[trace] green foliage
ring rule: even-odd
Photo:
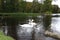
[[[19,11],[21,12],[25,12],[26,4],[26,2],[25,1],[21,1],[19,4]]]
[[[30,16],[35,17],[41,14],[37,13],[0,13],[0,15],[5,16],[17,17],[25,17],[28,16],[26,17]]]
[[[52,13],[59,12],[60,12],[60,10],[57,9],[60,9],[56,6],[52,6],[51,4],[52,0],[46,0],[42,3],[44,4],[39,3],[37,0],[35,0],[32,2],[28,2],[21,0],[6,0],[6,2],[3,1],[5,0],[0,0],[0,12],[8,13],[6,12],[10,13],[14,12],[18,12],[31,13],[39,13],[39,12],[43,13],[47,11],[54,12]]]
[[[49,15],[53,13],[49,11],[47,11],[46,10],[45,14]]]
[[[52,12],[54,13],[58,13],[59,9],[58,5],[52,5]]]
[[[60,13],[60,7],[58,10],[58,13]]]
[[[52,7],[51,2],[53,1],[51,0],[45,0],[43,6],[42,10],[43,8],[43,12],[50,11],[51,13]]]
[[[50,27],[51,23],[51,15],[45,15],[43,19],[43,23],[44,21],[43,25],[45,28],[45,30],[49,30],[49,29],[51,26]]]
[[[0,34],[0,40],[14,40],[14,39],[8,36],[5,36],[1,31]]]
[[[32,9],[31,9],[33,13],[39,13],[40,11],[40,7],[42,4],[37,3],[39,2],[33,2]]]
[[[18,12],[18,11],[19,7],[18,9],[19,3],[18,4],[19,0],[1,0],[1,6],[0,4],[1,8],[1,12]]]

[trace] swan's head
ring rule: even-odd
[[[30,22],[31,22],[35,21],[32,19],[27,20]]]
[[[29,19],[29,23],[28,24],[32,25],[36,25],[36,23],[32,21],[35,21],[33,19]]]

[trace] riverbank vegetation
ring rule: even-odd
[[[3,32],[0,32],[0,40],[14,40],[14,39],[10,37],[3,34]]]
[[[50,21],[51,19],[50,18],[51,18],[51,16],[49,16],[50,14],[52,14],[52,13],[59,13],[60,12],[60,8],[57,5],[52,5],[51,3],[52,3],[52,0],[45,0],[45,1],[43,1],[41,0],[41,2],[38,2],[38,0],[33,0],[33,2],[27,2],[23,0],[0,0],[0,24],[2,24],[3,26],[8,26],[8,33],[7,34],[15,39],[18,40],[18,38],[17,38],[18,36],[17,36],[17,31],[16,29],[19,22],[20,24],[24,24],[24,21],[26,23],[26,20],[30,18],[36,18],[37,16],[42,15],[44,16],[44,14],[48,14],[49,15],[44,17],[44,20],[43,21],[44,21],[44,26],[46,26],[45,28],[48,28],[49,25],[50,25]],[[5,40],[5,38],[6,36],[5,36],[1,34],[1,38],[0,38],[1,40]],[[8,38],[6,40],[12,40],[12,39],[9,39],[9,37],[7,36]],[[48,30],[48,29],[45,29],[45,30]],[[6,22],[6,25],[5,25]],[[49,24],[47,25],[47,24]],[[48,23],[49,22],[49,23]],[[0,25],[1,26],[1,25]]]
[[[13,12],[18,12],[22,13],[20,12],[27,13],[42,13],[48,10],[49,11],[51,11],[53,13],[59,13],[60,11],[60,7],[59,9],[58,5],[54,5],[50,4],[52,3],[52,0],[47,0],[42,2],[43,1],[41,0],[41,2],[37,2],[39,1],[37,0],[38,1],[34,0],[33,2],[27,2],[23,0],[13,0],[15,1],[11,0],[9,0],[3,1],[5,0],[0,0],[0,12],[12,13]]]
[[[26,17],[30,16],[34,16],[33,17],[41,15],[38,13],[0,13],[0,16],[10,16],[15,17],[13,16],[22,17],[28,16]]]

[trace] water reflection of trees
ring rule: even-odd
[[[25,21],[29,18],[27,16],[26,18],[22,17],[21,18],[19,17],[15,18],[17,17],[6,17],[3,19],[3,23],[6,23],[8,27],[8,35],[16,39],[17,40],[18,40],[17,29],[18,24],[23,24],[27,22]],[[47,31],[49,27],[48,26],[50,25],[51,21],[51,16],[45,16],[43,20],[44,25],[44,29],[45,27]],[[35,40],[35,29],[33,28],[34,29],[32,33],[32,39],[30,40]],[[38,17],[33,17],[33,19],[37,22],[39,22],[37,18]]]
[[[51,23],[51,15],[45,15],[43,19],[43,24],[45,28],[45,30],[49,30],[49,29],[51,26],[50,27]]]
[[[16,39],[17,40],[17,30],[16,30],[18,23],[22,24],[25,23],[26,18],[22,18],[22,21],[21,18],[17,17],[19,18],[13,17],[5,17],[2,21],[2,22],[4,26],[8,26],[7,29],[8,27],[8,31],[7,35],[12,37]],[[7,25],[5,25],[6,22]]]

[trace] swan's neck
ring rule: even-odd
[[[32,21],[27,24],[33,25],[32,24],[33,22]]]
[[[32,24],[33,22],[33,18],[32,20],[30,19],[29,18],[29,23],[27,24]]]

